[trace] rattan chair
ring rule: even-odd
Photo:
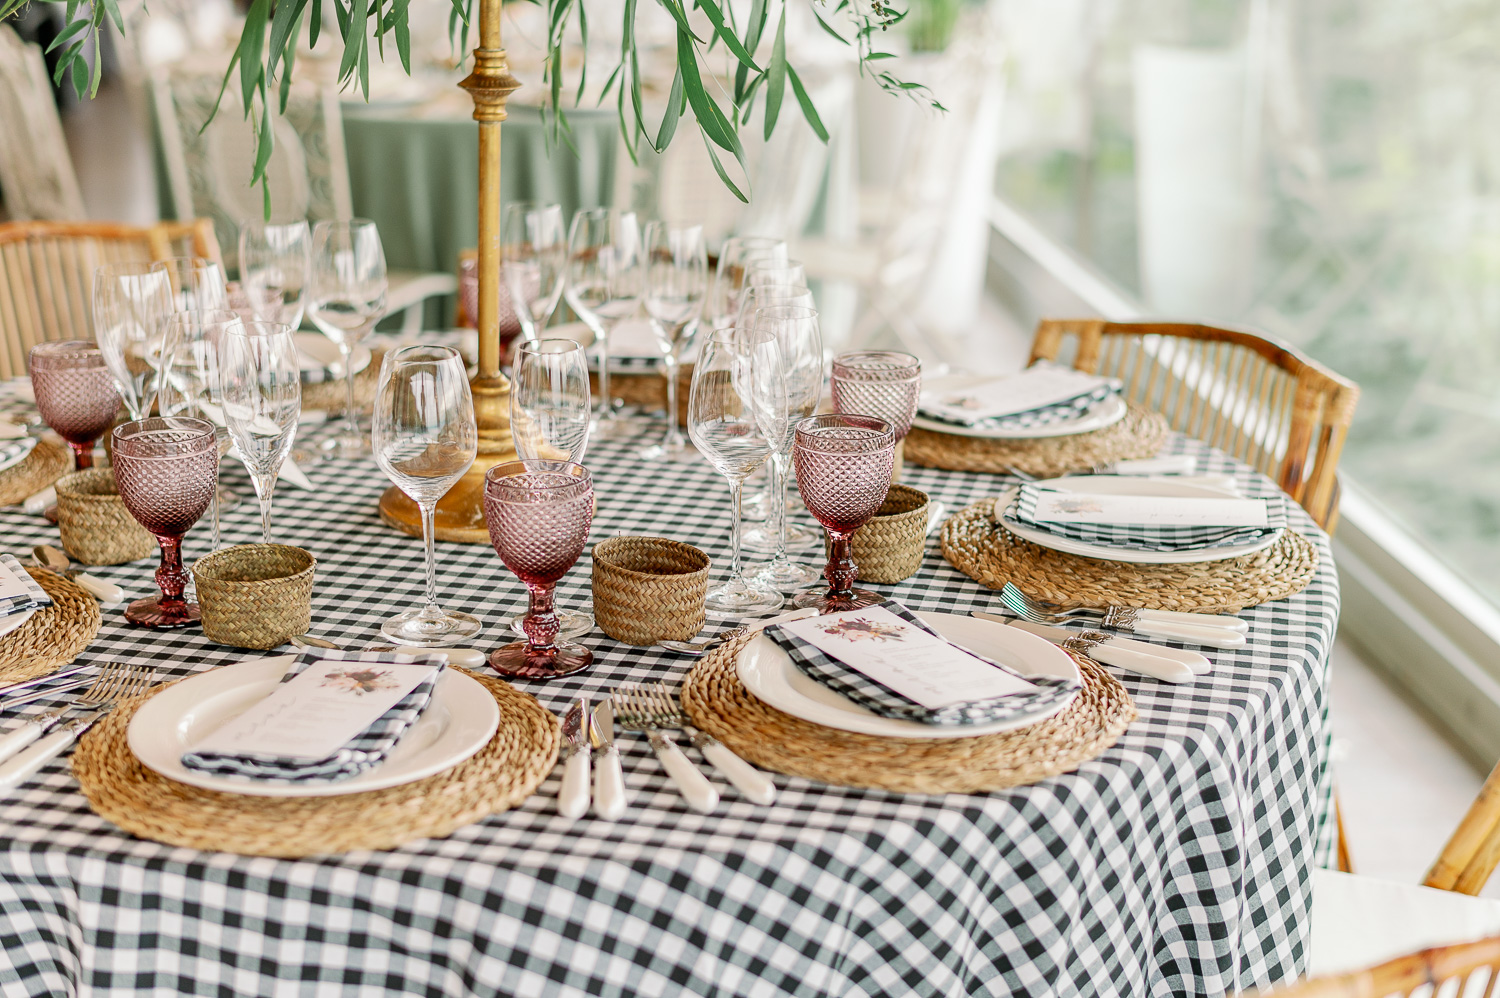
[[[1075,369],[1120,378],[1127,399],[1162,413],[1175,430],[1204,441],[1261,470],[1304,507],[1321,526],[1331,531],[1336,523],[1338,503],[1337,464],[1359,395],[1359,387],[1287,346],[1252,333],[1189,323],[1121,323],[1085,319],[1041,321],[1034,340],[1030,358],[1071,364]]]
[[[31,347],[39,342],[73,338],[92,339],[91,307],[93,275],[98,265],[120,261],[164,259],[184,254],[220,260],[211,222],[200,220],[182,223],[163,223],[143,228],[106,223],[74,222],[0,222],[0,381],[26,373],[26,359]]]
[[[1500,936],[1448,946],[1426,949],[1360,971],[1314,978],[1283,987],[1255,993],[1254,998],[1391,998],[1421,994],[1433,998],[1456,998],[1461,995],[1467,998],[1489,998],[1500,993]]]

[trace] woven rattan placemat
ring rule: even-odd
[[[1006,474],[1013,469],[1045,479],[1126,460],[1155,456],[1166,441],[1169,428],[1164,416],[1131,404],[1125,417],[1110,426],[1091,432],[1055,437],[1012,440],[987,439],[913,428],[904,441],[904,459],[913,464],[949,470]]]
[[[503,681],[459,669],[482,684],[500,706],[500,724],[495,736],[476,755],[445,772],[397,787],[339,796],[312,798],[269,798],[223,793],[189,786],[166,778],[144,766],[127,747],[127,728],[138,707],[166,685],[121,703],[84,736],[74,754],[71,766],[93,811],[125,830],[154,841],[204,850],[290,858],[364,850],[391,849],[416,839],[443,837],[486,816],[508,810],[527,798],[550,772],[557,758],[561,730],[557,718],[531,697]]]
[[[314,383],[305,383],[302,387],[302,410],[323,410],[330,416],[343,415],[347,403],[347,391],[343,376]],[[373,349],[369,364],[354,376],[355,405],[362,411],[366,411],[372,406],[384,357],[386,350]]]
[[[0,685],[24,681],[46,675],[69,663],[89,645],[100,629],[102,620],[99,605],[91,596],[70,580],[41,568],[27,567],[27,571],[53,600],[53,605],[39,610],[17,629],[0,637]]]
[[[1276,543],[1260,552],[1226,560],[1170,565],[1147,565],[1095,559],[1066,554],[1022,540],[993,519],[995,499],[985,499],[961,510],[944,524],[941,534],[943,555],[955,568],[993,590],[1010,581],[1032,597],[1069,606],[1100,607],[1119,605],[1141,608],[1212,612],[1235,612],[1246,607],[1284,598],[1304,589],[1315,575],[1318,560],[1316,548],[1302,535],[1287,529]]]
[[[0,472],[0,506],[18,504],[49,487],[73,468],[72,454],[68,448],[52,444],[46,440],[39,440],[30,453],[17,464]]]
[[[782,713],[749,693],[739,680],[735,663],[738,653],[755,635],[734,640],[705,656],[690,670],[682,700],[695,725],[717,737],[748,762],[782,773],[850,787],[883,789],[903,793],[976,793],[1024,785],[1072,770],[1108,749],[1136,716],[1135,704],[1121,684],[1091,659],[1072,654],[1084,678],[1084,689],[1065,710],[1034,725],[1004,733],[952,739],[902,739],[877,737],[824,727]]]

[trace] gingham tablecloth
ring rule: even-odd
[[[1238,652],[1210,652],[1217,668],[1189,686],[1124,676],[1140,717],[1103,757],[1035,786],[984,795],[917,796],[845,789],[779,776],[776,804],[753,806],[716,778],[724,799],[711,816],[687,810],[642,738],[620,738],[631,805],[618,823],[556,816],[557,772],[521,808],[397,850],[289,862],[173,848],[126,835],[90,811],[62,761],[0,803],[0,995],[411,995],[598,996],[1217,995],[1287,977],[1305,963],[1310,881],[1327,799],[1325,690],[1339,597],[1326,539],[1296,511],[1297,526],[1315,540],[1322,562],[1316,581],[1298,597],[1249,610],[1250,646]],[[382,528],[374,504],[387,481],[373,464],[330,463],[307,469],[318,492],[278,489],[274,534],[315,554],[314,632],[357,648],[376,638],[378,622],[420,600],[420,543]],[[723,566],[729,517],[727,485],[703,463],[646,464],[632,456],[637,442],[590,446],[598,499],[593,541],[621,532],[661,534],[705,547]],[[487,547],[439,543],[442,600],[485,621],[484,648],[508,640],[501,623],[525,605],[523,589]],[[198,630],[162,634],[128,627],[115,606],[85,658],[149,662],[176,677],[256,655],[209,644]],[[581,693],[597,698],[625,680],[682,680],[690,660],[618,644],[595,630],[593,670],[559,682],[520,684],[557,713]],[[992,594],[945,564],[933,536],[919,576],[884,590],[913,608],[960,612],[996,605]],[[1003,478],[907,468],[902,479],[956,508],[1001,490]],[[57,530],[14,508],[0,511],[5,548],[19,555]],[[253,500],[243,474],[223,476],[248,501],[225,517],[225,542],[259,540]],[[137,597],[151,590],[150,561],[98,571]],[[587,554],[559,587],[562,606],[588,597]],[[1217,472],[1228,464],[1194,443],[1176,441]],[[1233,469],[1252,495],[1273,489],[1263,477]],[[188,538],[188,559],[205,554],[206,527]]]

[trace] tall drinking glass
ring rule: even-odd
[[[174,312],[227,308],[229,303],[225,277],[222,267],[216,262],[202,257],[174,257],[159,261],[168,273],[172,291]]]
[[[164,361],[161,387],[159,391],[159,409],[163,416],[188,416],[205,420],[214,426],[220,459],[233,447],[224,412],[221,369],[224,340],[231,327],[240,325],[239,315],[227,308],[177,312],[168,319],[169,339],[174,344],[172,354]],[[220,544],[220,504],[226,505],[223,487],[217,487],[210,505],[211,531],[211,550],[217,550]]]
[[[651,221],[645,226],[645,308],[652,321],[652,329],[663,352],[664,370],[667,381],[667,426],[663,441],[643,448],[640,456],[650,459],[677,459],[686,452],[687,447],[678,425],[678,394],[681,356],[696,334],[708,290],[707,254],[701,226],[676,228],[659,221]]]
[[[37,407],[44,422],[67,441],[73,453],[75,469],[92,468],[94,444],[113,424],[120,407],[120,395],[102,354],[95,344],[87,341],[52,341],[33,346],[29,356],[30,375]]]
[[[305,305],[305,291],[310,278],[312,253],[312,234],[305,219],[283,224],[252,220],[242,225],[238,236],[240,284],[254,318],[266,321],[283,323],[295,330],[301,323]]]
[[[158,390],[162,355],[169,352],[163,341],[165,318],[174,311],[172,279],[163,263],[116,263],[99,266],[95,272],[92,299],[92,311],[95,339],[114,378],[125,406],[132,419],[139,420],[150,413]]]
[[[568,248],[568,236],[564,226],[561,206],[554,204],[543,205],[532,201],[518,201],[507,204],[503,213],[501,257],[502,274],[524,339],[529,342],[536,342],[551,319],[562,296]]]
[[[373,221],[357,220],[319,221],[313,231],[312,260],[308,313],[315,325],[339,347],[346,382],[346,410],[341,431],[324,442],[323,448],[338,457],[355,458],[369,455],[369,441],[360,431],[354,391],[353,348],[363,341],[386,312],[387,274],[381,239]]]
[[[713,329],[717,330],[733,324],[739,315],[747,265],[752,261],[763,258],[779,263],[785,263],[788,254],[785,241],[774,237],[756,236],[735,236],[725,240],[720,249],[713,283],[706,311]]]
[[[263,541],[270,543],[272,498],[280,469],[291,450],[301,408],[301,386],[300,367],[290,328],[284,324],[247,320],[228,329],[221,361],[223,406],[230,435],[241,454],[252,479],[260,506]]]
[[[748,491],[742,500],[742,514],[745,520],[758,522],[758,526],[748,528],[743,532],[742,543],[751,551],[768,554],[775,551],[778,535],[770,521],[773,491],[769,473],[771,462],[767,461],[765,480],[761,486]],[[813,296],[805,286],[762,286],[746,286],[740,297],[741,308],[736,324],[748,328],[757,309],[781,305],[791,305],[815,308]],[[806,545],[822,537],[802,525],[789,522],[782,518],[786,525],[786,543],[789,547]],[[800,501],[796,501],[795,509],[802,509]]]
[[[467,614],[442,609],[438,604],[434,542],[434,515],[436,504],[476,460],[478,438],[475,414],[464,361],[459,352],[448,346],[407,346],[385,355],[375,399],[372,433],[374,458],[394,483],[419,506],[425,551],[426,577],[424,605],[384,621],[380,630],[397,644],[430,647],[448,645],[474,637],[482,629],[479,620]]]
[[[569,232],[565,295],[570,306],[594,333],[599,347],[599,402],[591,430],[597,439],[611,439],[628,429],[615,415],[609,385],[609,339],[616,325],[636,311],[642,295],[642,239],[635,214],[601,209],[584,209],[575,214]]]

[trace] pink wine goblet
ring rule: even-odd
[[[832,363],[831,388],[834,412],[868,415],[890,422],[897,444],[904,440],[916,415],[921,386],[921,362],[913,355],[892,351],[855,351],[835,356]]]
[[[589,472],[578,463],[557,461],[527,460],[499,464],[487,473],[484,505],[486,522],[495,552],[528,589],[530,607],[522,623],[527,640],[503,646],[491,653],[490,664],[501,676],[542,679],[564,676],[587,668],[593,661],[592,651],[578,644],[558,641],[559,620],[554,605],[554,587],[582,554],[588,535],[594,510],[592,481]]]
[[[92,468],[94,444],[113,424],[121,403],[118,389],[101,352],[94,343],[86,341],[61,341],[38,344],[30,350],[30,372],[37,407],[45,423],[67,441],[73,452],[75,469]]]
[[[217,486],[219,451],[213,425],[205,420],[188,417],[153,417],[121,424],[113,431],[113,468],[121,499],[132,517],[156,537],[161,549],[161,562],[154,576],[160,594],[131,603],[124,613],[131,624],[161,629],[189,626],[200,621],[199,607],[183,598],[186,579],[181,557],[181,539],[207,509]]]
[[[895,436],[891,423],[871,416],[851,414],[827,414],[806,418],[797,424],[793,448],[796,479],[806,508],[826,529],[832,546],[825,573],[829,589],[804,591],[791,601],[798,608],[816,607],[824,614],[869,606],[884,600],[879,594],[853,587],[858,571],[851,552],[850,535],[876,515],[889,492],[894,461]]]

